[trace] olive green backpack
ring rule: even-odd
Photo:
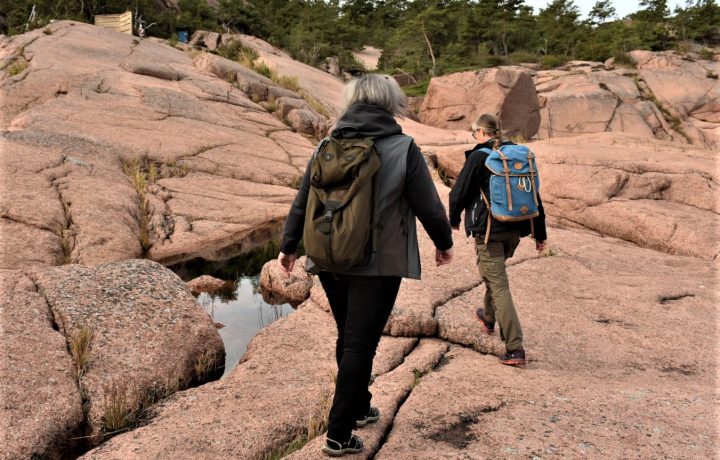
[[[371,138],[346,139],[329,137],[322,141],[311,161],[310,186],[305,217],[303,241],[307,257],[316,265],[317,269],[333,272],[342,272],[354,267],[367,265],[372,261],[373,206],[374,184],[373,177],[380,167],[381,163],[379,153]]]

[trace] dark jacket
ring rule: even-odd
[[[467,234],[483,238],[486,232],[488,219],[488,211],[480,193],[480,187],[489,197],[489,181],[491,174],[484,164],[489,155],[479,149],[484,148],[492,149],[492,143],[478,144],[472,149],[465,152],[466,160],[450,193],[450,222],[454,227],[460,224],[462,211],[465,210],[465,229]],[[503,232],[519,230],[522,237],[531,234],[530,221],[510,222],[502,222],[492,218],[491,227],[491,235]],[[545,213],[538,193],[539,207],[539,215],[533,219],[534,234],[536,241],[541,242],[546,241]],[[513,144],[508,141],[501,141],[501,145]]]
[[[401,152],[406,158],[404,170],[404,188],[400,202],[396,205],[407,207],[420,221],[437,248],[441,250],[449,249],[453,245],[450,226],[445,211],[420,150],[414,142],[408,142],[409,148],[407,152]],[[365,104],[355,104],[339,119],[331,136],[342,138],[360,138],[371,137],[379,140],[402,133],[402,129],[388,112],[379,107]],[[286,221],[280,250],[285,253],[294,253],[302,237],[305,213],[310,184],[310,163],[305,174]],[[389,238],[401,245],[403,235],[390,234],[386,231],[384,238]],[[417,251],[417,242],[412,238],[411,244],[416,246],[410,250]],[[411,277],[419,277],[419,270],[417,274],[410,274]],[[412,220],[414,232],[414,216]],[[399,276],[409,276],[403,273]],[[380,273],[384,274],[381,266]]]

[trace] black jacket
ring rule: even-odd
[[[487,229],[488,213],[487,208],[481,196],[480,187],[488,197],[489,181],[491,174],[484,164],[489,155],[479,149],[484,148],[492,149],[491,143],[477,144],[473,149],[465,152],[466,160],[450,193],[449,201],[450,222],[453,227],[460,224],[462,211],[465,210],[465,229],[467,234],[484,238]],[[502,222],[492,218],[490,235],[508,231],[519,230],[522,236],[528,236],[531,232],[530,221],[510,222]],[[538,193],[539,207],[539,215],[533,219],[535,241],[542,242],[546,240],[545,213]],[[513,144],[508,141],[502,141],[501,145]]]
[[[413,142],[407,156],[405,197],[411,209],[421,222],[437,249],[445,250],[453,246],[451,231],[445,209],[439,197],[421,152],[417,145]],[[380,107],[366,104],[353,104],[337,122],[338,127],[332,133],[332,137],[349,138],[381,137],[402,133],[401,127],[389,113]],[[283,232],[283,238],[280,249],[285,254],[295,253],[303,234],[304,220],[310,184],[310,162],[309,162],[298,192],[292,205]]]

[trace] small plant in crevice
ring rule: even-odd
[[[425,370],[414,368],[412,370],[414,377],[414,379],[411,385],[411,390],[415,388],[420,382],[423,377],[428,374],[433,370],[431,369],[427,369]]]
[[[7,67],[7,71],[10,76],[16,76],[20,74],[25,70],[26,70],[29,65],[28,61],[23,57],[19,56]]]
[[[193,368],[195,377],[198,382],[203,382],[207,381],[212,372],[218,370],[220,365],[219,360],[218,352],[214,350],[206,350],[194,358]]]
[[[88,326],[83,325],[73,332],[70,338],[70,350],[78,380],[83,376],[89,362],[90,356],[90,349],[93,338],[93,332]]]
[[[139,405],[137,401],[137,394],[129,388],[127,381],[113,381],[109,386],[105,388],[102,409],[101,423],[102,427],[102,431],[106,434],[112,434],[129,429],[137,420]]]
[[[264,460],[278,460],[287,456],[303,448],[309,442],[315,438],[324,434],[327,430],[329,422],[329,413],[332,406],[332,402],[333,396],[332,391],[328,389],[322,395],[315,410],[308,419],[307,425],[299,430],[290,442],[282,446],[276,448],[261,458]],[[336,374],[331,375],[335,384],[336,382]]]

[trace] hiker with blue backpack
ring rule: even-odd
[[[449,213],[451,226],[458,230],[462,214],[465,210],[465,230],[467,235],[475,238],[478,270],[486,288],[483,306],[476,309],[475,314],[485,333],[492,335],[498,323],[500,337],[506,348],[506,353],[499,357],[502,364],[517,366],[526,364],[522,330],[518,316],[511,294],[505,263],[508,258],[512,257],[521,237],[531,235],[535,240],[538,253],[544,250],[546,239],[545,216],[539,192],[539,178],[534,154],[527,146],[517,145],[503,138],[499,120],[491,114],[484,114],[472,123],[472,136],[479,143],[472,149],[465,152],[466,161],[450,193]]]
[[[420,261],[416,227],[416,215],[436,247],[435,260],[437,265],[449,264],[453,257],[453,243],[449,221],[421,152],[412,138],[404,134],[394,117],[405,107],[405,95],[391,76],[367,74],[348,83],[343,92],[343,110],[330,136],[321,141],[309,163],[285,224],[278,262],[286,272],[292,271],[301,238],[307,255],[306,270],[318,275],[329,302],[337,327],[336,358],[338,369],[334,398],[330,412],[326,443],[322,449],[327,455],[336,456],[363,451],[362,440],[351,431],[378,420],[380,416],[378,408],[371,405],[371,394],[368,389],[374,355],[385,325],[393,308],[402,277],[420,279]]]

